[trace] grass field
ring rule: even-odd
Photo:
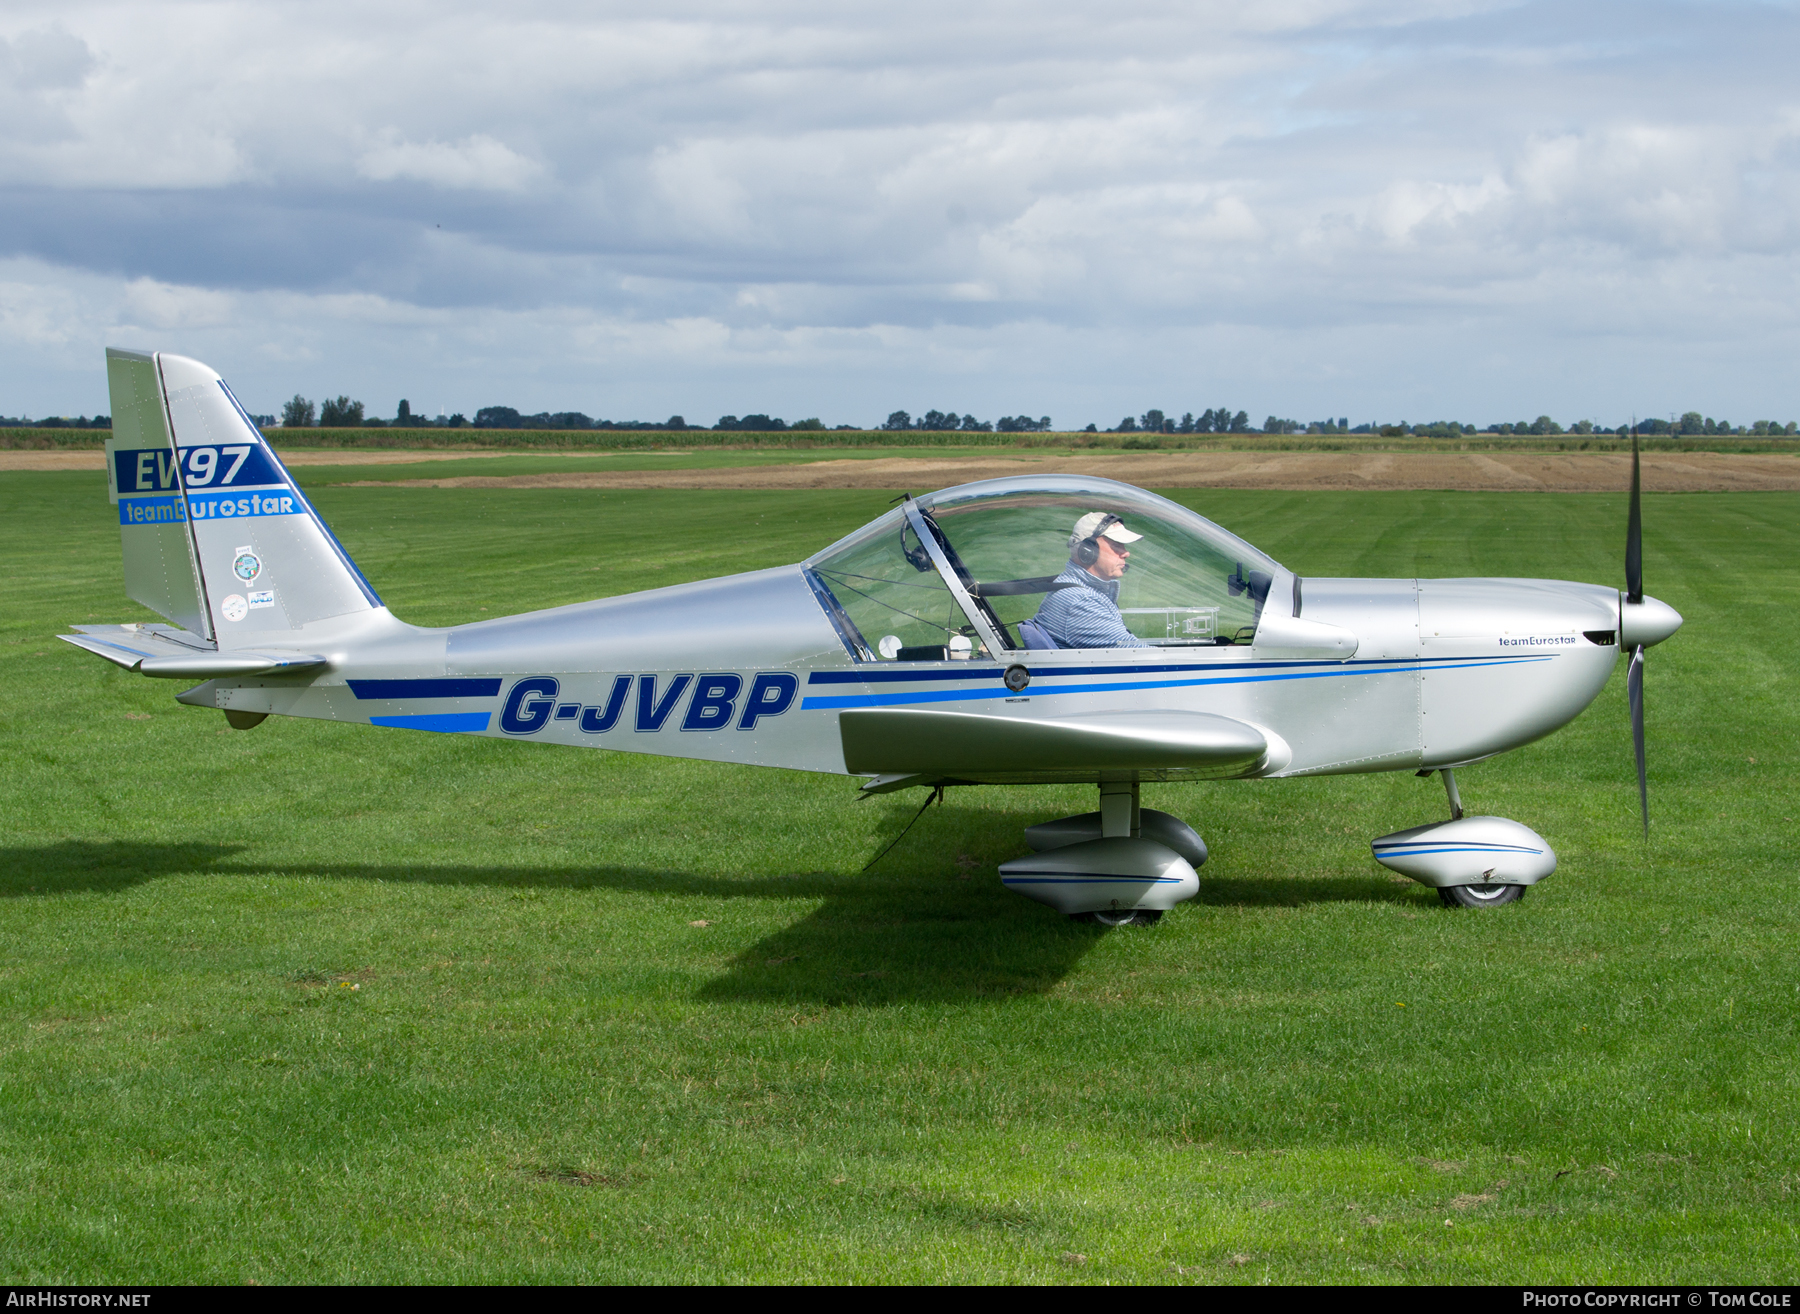
[[[1622,679],[1562,734],[1461,775],[1468,804],[1530,823],[1558,847],[1562,868],[1517,907],[1458,913],[1371,863],[1370,837],[1442,815],[1441,789],[1406,775],[1146,788],[1146,802],[1189,818],[1214,847],[1199,897],[1151,928],[1080,927],[1001,889],[993,866],[1022,851],[1022,826],[1093,806],[1085,789],[956,789],[872,872],[859,872],[919,804],[915,795],[856,804],[848,780],[278,719],[247,733],[49,637],[73,622],[145,618],[120,592],[117,533],[96,474],[0,474],[0,744],[0,1279],[9,1282],[608,1281],[1791,1282],[1800,1192],[1794,662],[1800,643],[1800,495],[1647,496],[1647,580],[1688,622],[1648,668],[1653,842],[1639,841]],[[794,560],[879,512],[888,493],[349,489],[320,476],[316,501],[399,616],[435,625]],[[1624,499],[1574,495],[1174,493],[1305,574],[1536,575],[1613,582],[1621,575]]]

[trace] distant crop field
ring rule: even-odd
[[[947,449],[990,452],[998,449],[1047,450],[1347,452],[1630,452],[1631,440],[1609,435],[1515,436],[1487,433],[1451,438],[1405,435],[1172,434],[1053,431],[1029,434],[866,430],[798,432],[611,430],[281,429],[265,431],[282,448],[448,449],[519,448],[553,451],[682,450],[700,453],[716,450],[852,451],[868,447],[935,454]],[[1749,453],[1800,453],[1800,437],[1720,436],[1641,437],[1642,450]]]
[[[1176,434],[1055,431],[1028,434],[943,431],[831,430],[824,431],[604,430],[397,428],[271,428],[264,433],[280,450],[520,450],[553,452],[678,451],[701,453],[739,451],[819,451],[842,454],[868,448],[936,454],[945,449],[989,452],[999,449],[1053,450],[1346,452],[1629,452],[1630,440],[1608,435],[1517,436],[1489,433],[1450,438],[1378,435]],[[1800,453],[1800,437],[1704,436],[1641,437],[1642,450],[1663,452]],[[98,450],[104,446],[107,431],[0,426],[0,450]]]
[[[1089,789],[955,789],[869,872],[921,801],[915,793],[858,803],[846,779],[275,718],[245,733],[51,637],[73,622],[154,619],[121,596],[117,526],[95,473],[0,473],[0,546],[9,565],[0,657],[0,1274],[7,1283],[484,1282],[1791,1282],[1800,1124],[1795,652],[1800,652],[1800,493],[1646,496],[1646,580],[1688,620],[1648,667],[1652,841],[1640,840],[1622,676],[1584,716],[1551,739],[1460,773],[1470,810],[1518,817],[1552,840],[1562,867],[1516,907],[1459,913],[1371,862],[1369,838],[1442,815],[1442,788],[1408,775],[1146,787],[1145,803],[1187,817],[1213,846],[1199,897],[1149,929],[1079,926],[1001,888],[994,866],[1023,851],[1023,826],[1093,806]],[[881,512],[892,492],[359,487],[334,470],[310,491],[352,555],[401,618],[436,626],[796,560]],[[1306,575],[1620,577],[1625,499],[1607,494],[1172,492]]]

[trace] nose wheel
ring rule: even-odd
[[[1516,902],[1524,897],[1526,886],[1515,884],[1489,884],[1485,885],[1459,885],[1438,888],[1438,893],[1441,901],[1446,907],[1480,908],[1494,907]]]
[[[1070,919],[1111,928],[1131,925],[1142,926],[1154,925],[1163,917],[1163,911],[1152,909],[1120,909],[1095,911],[1073,914]]]

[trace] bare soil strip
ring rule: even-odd
[[[385,464],[400,464],[455,459],[507,457],[532,454],[505,450],[465,451],[337,451],[326,449],[280,451],[281,461],[290,466]],[[62,451],[17,450],[0,452],[0,471],[30,471],[105,470],[105,452],[100,450]]]
[[[502,477],[473,475],[417,480],[366,480],[349,486],[631,489],[901,489],[922,492],[980,479],[1046,473],[1093,474],[1151,487],[1206,487],[1285,490],[1418,490],[1619,492],[1629,485],[1629,455],[1614,453],[1430,453],[1232,452],[1045,454],[1023,452],[1007,456],[842,458],[773,466],[683,470],[560,472]],[[1645,488],[1651,491],[1800,491],[1800,455],[1648,452],[1643,458]],[[515,452],[349,451],[310,450],[281,453],[288,465],[385,465],[519,455]],[[0,470],[104,470],[103,452],[0,452]]]
[[[1287,490],[1420,490],[1621,492],[1630,485],[1630,456],[1600,453],[1491,455],[1475,453],[1296,453],[1227,453],[1059,455],[1001,457],[840,459],[760,468],[556,473],[502,477],[464,476],[423,480],[357,481],[369,485],[428,487],[663,489],[903,489],[921,493],[980,479],[1047,473],[1091,474],[1151,487],[1204,487]],[[1701,453],[1644,455],[1644,485],[1648,491],[1800,491],[1800,457]]]

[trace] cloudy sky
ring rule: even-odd
[[[9,0],[0,17],[0,414],[104,411],[105,344],[194,354],[220,369],[252,410],[273,411],[286,396],[351,394],[377,414],[506,406],[710,422],[726,411],[868,424],[895,408],[1051,415],[1060,427],[1220,405],[1305,419],[1621,419],[1695,408],[1736,422],[1800,416],[1800,16],[1794,4],[1444,0],[1187,0],[1183,3],[707,3],[196,3]]]

